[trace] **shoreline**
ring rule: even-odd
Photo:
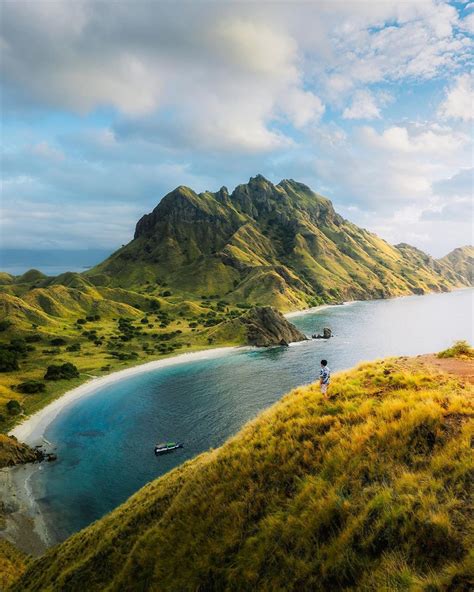
[[[238,350],[244,350],[252,346],[229,346],[212,348],[188,353],[183,353],[163,359],[155,360],[113,372],[104,376],[92,378],[81,385],[64,393],[43,408],[26,418],[8,432],[8,436],[13,436],[31,446],[44,445],[44,432],[62,411],[80,399],[93,395],[95,391],[108,385],[133,376],[162,368],[179,364],[224,356],[228,355]]]
[[[0,469],[0,489],[5,510],[4,515],[5,528],[0,528],[0,538],[8,540],[25,553],[38,557],[45,553],[47,549],[61,541],[55,537],[53,528],[48,527],[46,519],[41,509],[38,496],[31,486],[31,480],[37,472],[43,470],[43,463],[34,462]],[[10,430],[8,434],[31,446],[50,444],[44,437],[45,431],[61,412],[79,400],[93,395],[98,390],[106,386],[133,376],[166,367],[196,361],[226,356],[239,350],[251,349],[251,346],[229,346],[206,349],[194,352],[179,354],[171,357],[148,362],[113,372],[104,376],[90,379],[81,385],[68,391],[32,415],[27,417],[19,424]]]
[[[42,468],[40,463],[29,463],[0,469],[0,488],[2,492],[3,512],[5,527],[0,530],[0,537],[9,541],[22,551],[36,557],[42,555],[54,542],[51,537],[42,512],[31,486],[30,481],[33,475]]]
[[[41,556],[49,547],[61,541],[55,535],[54,527],[47,524],[47,515],[43,514],[40,501],[40,497],[31,485],[31,480],[36,472],[44,469],[41,462],[0,469],[0,488],[3,494],[3,501],[6,507],[5,517],[6,527],[0,530],[0,538],[5,538],[22,550],[35,556]],[[251,350],[252,346],[229,346],[209,348],[142,363],[136,366],[115,371],[102,377],[93,378],[65,393],[34,414],[25,418],[22,422],[10,430],[9,434],[30,445],[43,444],[45,431],[61,412],[80,399],[91,396],[98,390],[108,385],[133,376],[173,365],[225,356],[238,351]],[[359,301],[349,301],[339,304],[328,304],[283,314],[287,319],[315,313],[327,308],[352,304]],[[414,295],[404,295],[396,298],[410,297]]]

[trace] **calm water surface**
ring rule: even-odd
[[[256,414],[276,401],[292,387],[316,380],[321,357],[327,358],[332,371],[348,368],[361,361],[392,355],[411,355],[436,351],[448,346],[456,339],[473,340],[473,290],[462,290],[451,293],[354,303],[326,308],[314,313],[292,318],[292,322],[308,335],[329,326],[336,337],[328,341],[314,340],[284,348],[239,351],[216,358],[186,363],[145,373],[103,388],[65,410],[50,426],[45,436],[57,446],[59,461],[50,465],[43,465],[35,475],[33,485],[46,518],[56,538],[61,539],[110,511],[146,483],[205,450],[218,446]],[[157,459],[153,453],[153,444],[162,440],[184,441],[186,448]]]

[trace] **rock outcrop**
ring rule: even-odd
[[[0,434],[0,468],[5,467],[32,462],[35,462],[44,460],[44,453],[40,450],[34,449],[23,443],[19,442],[16,438],[8,436],[4,434]]]
[[[318,334],[312,335],[312,338],[315,339],[328,339],[332,337],[333,336],[332,332],[330,328],[324,328],[322,334]]]
[[[266,307],[254,307],[242,316],[239,320],[245,326],[247,333],[247,340],[250,345],[261,347],[266,347],[276,345],[287,345],[292,342],[304,341],[308,338],[292,324],[277,310],[269,306]]]

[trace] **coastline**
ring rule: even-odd
[[[55,538],[53,524],[47,525],[47,515],[43,515],[41,507],[41,492],[32,490],[32,480],[36,471],[43,470],[43,466],[37,463],[0,470],[0,489],[2,493],[2,499],[7,509],[5,517],[6,528],[0,530],[0,536],[10,541],[22,550],[36,556],[43,554],[47,548],[60,541]],[[27,417],[19,424],[10,430],[9,434],[30,445],[43,444],[45,431],[62,411],[80,399],[93,395],[98,390],[108,385],[135,375],[174,365],[229,355],[240,350],[253,349],[249,346],[229,346],[203,349],[198,351],[179,354],[116,371],[104,376],[91,379],[79,386],[68,391],[31,416]],[[286,318],[305,316],[327,308],[352,304],[357,301],[350,301],[342,304],[333,305],[327,304],[298,311],[294,311],[284,314]],[[406,295],[395,298],[411,297]]]
[[[53,530],[49,528],[41,510],[37,493],[32,489],[31,481],[36,472],[43,470],[42,463],[28,463],[0,469],[0,488],[4,510],[4,527],[0,529],[0,537],[9,541],[22,551],[36,557],[45,553],[47,549],[59,541],[55,539]],[[153,361],[113,372],[105,376],[91,379],[79,386],[68,391],[42,409],[25,419],[8,433],[31,446],[48,443],[44,437],[46,429],[62,411],[79,400],[92,395],[99,389],[124,379],[143,373],[174,365],[229,355],[238,350],[250,349],[250,346],[229,346],[179,354],[171,357]]]
[[[31,446],[44,444],[44,434],[47,428],[62,411],[80,399],[94,394],[95,391],[103,387],[135,375],[174,365],[228,355],[237,350],[244,350],[247,346],[231,346],[214,348],[188,353],[184,353],[164,359],[155,360],[113,372],[104,376],[90,379],[81,385],[66,392],[43,408],[25,419],[9,431],[8,435],[13,436]]]
[[[37,471],[43,469],[39,463],[31,463],[0,469],[0,489],[2,493],[4,527],[0,531],[0,537],[9,541],[22,551],[36,557],[42,555],[54,542],[51,538],[42,513],[30,483],[32,477]]]

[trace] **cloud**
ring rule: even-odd
[[[463,121],[469,121],[473,119],[474,115],[472,80],[470,74],[466,73],[456,77],[454,84],[447,89],[445,94],[445,98],[439,107],[439,114],[442,118],[449,119],[459,119]]]
[[[452,176],[446,179],[440,179],[433,184],[433,190],[435,194],[445,196],[465,196],[472,199],[473,194],[474,168],[467,168],[459,171]]]
[[[370,91],[366,90],[359,90],[354,93],[351,105],[344,110],[342,116],[345,119],[380,119],[381,115],[379,106],[377,103],[376,99]]]
[[[6,242],[38,244],[54,235],[59,244],[126,242],[138,216],[154,207],[159,199],[176,185],[187,184],[199,191],[235,185],[259,171],[275,181],[287,176],[299,179],[332,198],[350,218],[394,240],[413,238],[434,248],[439,240],[422,212],[440,212],[450,203],[449,182],[455,187],[458,172],[471,166],[465,72],[472,47],[467,18],[461,19],[455,6],[441,0],[398,0],[299,3],[241,3],[157,3],[146,0],[136,3],[79,0],[72,2],[7,2],[2,8],[1,46],[4,87],[3,117],[10,142],[2,160],[4,206],[10,215],[8,230],[1,238]],[[88,236],[85,223],[74,228],[72,203],[81,211],[81,220],[98,214],[108,226],[104,236],[97,225]],[[436,94],[441,85],[448,85],[436,120]],[[14,219],[15,203],[28,212],[25,220]],[[46,221],[36,228],[35,220]]]

